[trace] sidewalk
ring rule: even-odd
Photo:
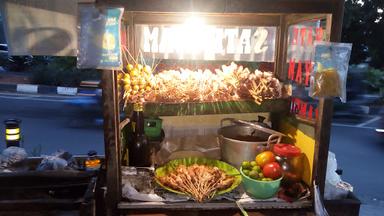
[[[0,71],[0,91],[9,92],[31,93],[34,94],[47,94],[68,95],[72,96],[79,95],[89,95],[91,96],[97,94],[98,89],[93,88],[71,87],[52,86],[42,85],[35,85],[30,83],[32,83],[30,79],[30,74],[26,73],[16,72],[8,72]]]

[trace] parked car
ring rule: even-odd
[[[23,56],[9,56],[8,48],[7,44],[0,44],[0,65],[4,70],[11,71],[22,71],[26,69],[27,69],[27,67],[31,65],[33,60],[33,56],[29,55]]]
[[[9,59],[8,53],[8,49],[6,44],[0,44],[0,67],[3,67],[3,69],[7,69],[5,67],[6,64],[8,64],[8,57]]]

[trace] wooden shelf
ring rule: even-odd
[[[196,102],[192,103],[146,103],[145,105],[144,112],[145,116],[173,116],[196,115],[223,114],[243,113],[266,112],[285,112],[289,107],[289,101],[284,99],[276,99],[272,100],[265,100],[260,106],[253,101],[238,101],[216,102],[212,102],[200,103]],[[126,113],[131,113],[132,109],[132,104],[129,104],[125,110]]]
[[[204,203],[188,202],[167,203],[157,202],[129,202],[123,201],[118,204],[118,209],[123,210],[155,210],[159,209],[164,210],[217,210],[234,209],[238,209],[236,203],[232,201],[221,201]],[[253,202],[241,203],[244,208],[248,210],[267,209],[295,209],[308,208],[312,207],[312,201],[308,200],[303,200],[290,203],[283,201],[259,201]]]

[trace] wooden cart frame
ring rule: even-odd
[[[329,34],[329,40],[336,43],[341,39],[342,22],[344,6],[344,0],[224,0],[128,0],[124,1],[116,0],[101,0],[96,3],[101,6],[117,6],[125,8],[124,20],[128,20],[128,24],[133,25],[133,19],[137,23],[145,23],[149,21],[168,22],[174,22],[186,12],[197,12],[205,14],[208,18],[211,17],[220,24],[244,24],[277,26],[277,34],[275,64],[275,75],[282,80],[287,79],[286,68],[287,33],[289,25],[312,19],[325,18],[327,22],[327,30]],[[103,70],[102,75],[103,103],[104,117],[104,134],[107,175],[106,181],[107,186],[106,203],[108,215],[117,215],[121,197],[120,143],[119,112],[119,102],[117,84],[117,71]],[[324,189],[333,109],[333,99],[319,99],[318,104],[318,118],[314,121],[297,118],[301,122],[315,128],[315,149],[313,173],[312,177],[319,185],[322,194]],[[128,46],[135,48],[133,28],[130,28],[127,35]],[[277,208],[272,205],[265,208]]]

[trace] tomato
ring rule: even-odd
[[[273,162],[269,163],[264,166],[262,171],[264,176],[267,178],[277,179],[281,177],[282,175],[282,169],[280,165],[276,162]]]
[[[265,166],[264,165],[268,163],[275,162],[275,156],[273,152],[269,151],[265,151],[257,155],[255,159],[257,164],[261,167]]]

